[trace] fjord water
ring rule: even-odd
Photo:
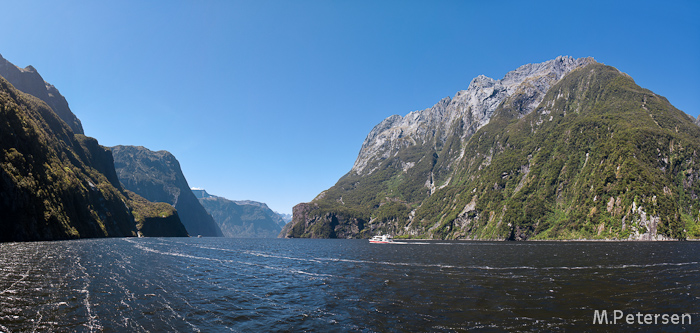
[[[404,244],[374,245],[362,240],[188,238],[120,238],[67,241],[0,244],[0,331],[134,331],[201,331],[205,332],[316,331],[455,331],[479,329],[490,331],[593,330],[648,330],[681,331],[698,328],[700,301],[700,242],[472,242],[408,241]],[[692,325],[592,325],[594,310],[621,310],[627,313],[691,313]]]

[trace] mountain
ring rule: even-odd
[[[10,83],[17,89],[38,98],[46,103],[72,130],[76,134],[84,134],[81,122],[71,111],[66,100],[55,87],[44,80],[34,67],[30,66],[23,68],[19,68],[5,59],[0,54],[0,76],[4,77]]]
[[[159,231],[168,230],[168,235],[183,236],[188,234],[170,233],[171,227],[181,225],[174,210],[168,210],[146,201],[141,201],[136,206],[133,201],[142,199],[125,191],[118,182],[110,151],[101,145],[94,139],[74,132],[44,101],[18,90],[4,78],[0,76],[0,148],[2,154],[0,164],[0,241],[27,241],[116,236],[160,236]],[[161,225],[160,229],[154,230],[150,227],[156,224]]]
[[[212,237],[222,236],[222,232],[212,217],[202,206],[192,192],[181,170],[179,162],[172,154],[166,151],[159,151],[155,152],[143,147],[131,146],[116,146],[111,148],[118,178],[125,188],[132,191],[150,201],[168,203],[176,209],[181,220],[190,235],[214,236]]]
[[[213,217],[221,229],[225,237],[248,238],[272,238],[277,237],[285,223],[279,215],[271,210],[266,204],[253,201],[235,201],[216,196],[211,195],[202,189],[192,189],[192,191],[199,200],[202,205]]]
[[[290,222],[291,222],[293,216],[292,214],[288,214],[275,212],[277,214],[282,218],[284,224],[280,226],[283,226]]]
[[[698,196],[700,192],[698,151],[700,147],[700,129],[687,115],[673,107],[666,99],[636,85],[630,77],[614,68],[597,63],[591,58],[560,57],[546,62],[522,66],[498,81],[482,76],[471,81],[469,88],[441,101],[431,108],[402,116],[391,116],[376,126],[366,138],[353,168],[332,187],[318,195],[313,201],[295,206],[293,220],[283,235],[287,237],[360,238],[379,233],[391,233],[398,236],[446,239],[680,239],[700,237]]]

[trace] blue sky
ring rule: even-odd
[[[217,1],[193,1],[25,1],[2,4],[4,33],[0,35],[0,54],[20,67],[34,65],[46,80],[57,87],[82,122],[87,135],[97,138],[102,145],[141,145],[153,150],[168,150],[178,158],[190,186],[206,188],[210,193],[236,200],[248,199],[265,202],[274,210],[289,214],[296,203],[309,201],[350,170],[366,134],[387,116],[428,108],[441,99],[467,88],[472,78],[480,74],[499,79],[522,64],[547,61],[561,55],[592,57],[631,75],[638,84],[668,98],[678,108],[697,118],[700,106],[700,1],[687,1]]]

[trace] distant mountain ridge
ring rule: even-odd
[[[294,206],[293,219],[280,236],[287,237],[340,238],[363,238],[379,233],[390,233],[398,236],[445,239],[571,239],[588,238],[611,239],[680,239],[700,237],[700,183],[697,179],[700,166],[695,155],[700,148],[700,128],[694,125],[697,121],[670,105],[666,99],[636,85],[630,77],[613,68],[596,63],[592,58],[559,57],[543,63],[524,65],[499,80],[480,76],[472,80],[468,88],[426,110],[412,112],[405,116],[391,116],[373,128],[365,140],[351,171],[309,203]]]
[[[216,237],[223,235],[219,227],[193,194],[183,174],[178,161],[169,151],[153,151],[141,146],[120,146],[110,147],[114,158],[114,163],[119,180],[125,188],[153,202],[165,202],[175,207],[182,222],[190,235],[198,235]]]
[[[224,237],[247,238],[273,238],[277,237],[285,223],[281,216],[273,211],[264,203],[248,200],[236,201],[212,195],[203,189],[193,188],[192,191],[199,200],[203,207],[212,215],[222,231]]]
[[[285,225],[291,221],[293,217],[293,215],[291,214],[287,214],[283,213],[275,212],[276,213],[281,217],[285,224]]]

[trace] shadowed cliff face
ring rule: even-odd
[[[211,216],[206,211],[191,191],[175,157],[167,151],[159,151],[155,152],[143,147],[129,146],[116,146],[111,148],[114,157],[117,176],[125,188],[138,194],[151,201],[167,203],[175,207],[182,222],[185,226],[190,235],[215,236],[222,236],[222,232]]]
[[[43,101],[14,89],[6,80],[0,78],[0,149],[2,156],[0,165],[0,241],[50,240],[85,237],[134,236],[137,230],[129,207],[124,204],[125,196],[98,169],[111,163],[111,155],[93,139],[72,132]],[[102,166],[93,167],[92,161]]]
[[[111,152],[92,138],[74,132],[44,101],[16,89],[0,76],[0,170],[0,241],[26,241],[97,237],[113,237],[136,236],[138,232],[151,236],[188,236],[174,210],[158,209],[156,205],[136,195],[127,195],[119,183],[114,166]],[[149,220],[137,225],[134,216],[148,216]],[[159,225],[155,230],[149,225]],[[158,210],[158,215],[149,214]]]
[[[54,86],[44,81],[34,67],[28,66],[22,69],[9,62],[0,55],[0,75],[12,84],[17,89],[38,98],[46,103],[72,130],[76,134],[84,134],[81,122],[71,111],[66,100]]]
[[[700,141],[700,130],[689,117],[669,104],[666,99],[636,85],[630,77],[613,68],[585,60],[558,58],[550,62],[524,66],[497,81],[482,77],[474,79],[467,90],[426,110],[388,118],[374,128],[365,141],[353,169],[311,202],[295,206],[293,220],[284,230],[281,237],[367,237],[379,233],[390,233],[401,236],[445,239],[570,239],[589,238],[612,239],[679,239],[700,237],[700,184],[698,180]]]
[[[69,127],[42,101],[16,90],[5,80],[0,78],[0,149],[2,153],[0,176],[0,241],[23,240],[46,240],[85,237],[128,236],[135,235],[136,229],[129,209],[122,200],[123,196],[104,175],[91,165],[89,156],[101,161],[108,153],[91,138],[73,134]],[[102,162],[109,164],[109,157]]]

